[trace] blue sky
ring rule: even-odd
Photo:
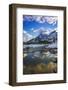
[[[56,30],[57,30],[58,22],[58,17],[56,16],[48,16],[34,15],[23,15],[23,29],[26,34],[30,35],[30,37],[36,37],[37,36],[42,32],[46,33],[44,34],[49,34],[51,31]]]

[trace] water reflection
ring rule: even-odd
[[[32,74],[47,73],[57,73],[57,52],[54,51],[58,51],[54,48],[50,49],[51,48],[47,49],[49,48],[45,48],[49,45],[45,45],[41,44],[43,45],[24,45],[24,51],[23,49],[24,54],[23,57],[24,55],[23,62],[23,74]]]

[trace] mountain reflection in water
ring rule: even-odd
[[[26,74],[24,75],[29,74],[33,74],[48,73],[57,73],[57,52],[55,52],[56,49],[55,48],[49,49],[45,48],[49,45],[43,45],[45,44],[39,45],[40,44],[36,45],[32,44],[34,45],[24,45],[23,54],[23,74]]]

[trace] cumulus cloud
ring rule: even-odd
[[[37,22],[42,23],[48,22],[47,23],[55,25],[57,22],[57,17],[49,16],[37,16],[36,19]]]
[[[45,23],[45,20],[43,16],[37,16],[36,19],[37,22],[41,23]]]
[[[51,24],[55,25],[57,22],[57,17],[52,17],[54,16],[50,17],[45,17],[45,20],[50,24]]]
[[[47,23],[55,25],[56,24],[58,19],[57,16],[47,16],[35,15],[24,15],[23,18],[24,16],[24,20],[33,21],[35,21],[39,23],[43,23],[47,22]]]
[[[25,22],[26,20],[29,21],[33,21],[33,16],[31,15],[24,15],[23,18]]]

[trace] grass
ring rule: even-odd
[[[57,73],[57,64],[52,62],[50,62],[47,64],[40,63],[35,65],[30,65],[24,66],[23,73],[24,74],[34,74],[47,73]]]

